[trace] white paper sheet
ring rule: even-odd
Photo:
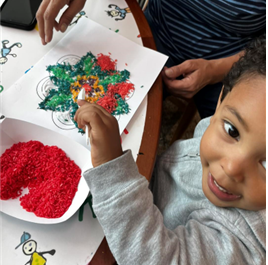
[[[97,220],[93,219],[89,207],[85,211],[84,221],[82,223],[77,221],[78,217],[77,213],[71,217],[66,221],[59,224],[36,224],[29,222],[22,221],[4,214],[0,213],[0,245],[1,252],[0,265],[6,265],[12,262],[15,264],[24,264],[28,261],[30,257],[23,254],[21,248],[15,249],[19,242],[21,236],[24,231],[29,232],[38,245],[37,250],[39,252],[55,249],[56,251],[55,255],[43,255],[47,260],[47,264],[54,265],[64,264],[65,265],[73,265],[75,264],[84,265],[88,264],[97,248],[103,238],[103,232]],[[17,79],[23,75],[28,70],[27,75],[34,69],[36,62],[59,41],[63,37],[71,30],[78,26],[81,21],[70,26],[66,33],[54,32],[54,36],[52,42],[42,47],[38,34],[36,30],[30,32],[9,28],[1,27],[2,39],[7,39],[11,45],[17,42],[22,42],[22,48],[15,47],[12,51],[18,57],[8,57],[8,61],[5,65],[1,65],[1,75],[0,85],[4,85],[4,93],[8,90],[11,84],[14,84],[10,100],[13,106],[15,94],[21,92],[22,86],[17,83]],[[135,42],[136,44],[141,45],[141,39],[134,19],[132,14],[128,13],[124,20],[118,21],[107,15],[106,11],[114,9],[109,7],[110,4],[115,4],[121,8],[126,8],[127,6],[124,0],[105,0],[99,1],[87,0],[83,9],[87,17],[107,27],[111,32],[115,32]],[[122,134],[122,141],[123,149],[131,149],[136,160],[141,140],[146,113],[147,99],[145,98],[136,113],[127,126],[127,132]],[[5,104],[0,98],[0,112],[5,107],[9,109],[8,102]],[[30,88],[28,81],[26,91],[29,92]],[[84,143],[84,136],[80,139]],[[39,75],[38,81],[42,81]],[[37,119],[43,119],[37,115]],[[124,62],[122,67],[126,68]],[[58,55],[55,60],[59,59]],[[0,0],[0,4],[4,1]],[[55,64],[54,60],[51,64]],[[43,70],[39,74],[43,74]]]
[[[78,212],[73,215],[68,221],[62,223],[46,225],[27,222],[14,218],[3,213],[0,213],[0,248],[1,250],[0,265],[23,265],[30,260],[31,255],[25,255],[22,250],[23,243],[16,250],[15,248],[20,244],[22,235],[25,232],[31,235],[30,239],[36,241],[37,245],[36,251],[39,253],[54,250],[56,251],[54,255],[48,254],[44,254],[43,256],[47,261],[47,265],[86,265],[91,260],[103,238],[103,231],[98,221],[92,217],[92,213],[89,206],[85,204],[83,216],[83,220],[79,222]]]
[[[38,105],[41,101],[36,91],[42,82],[47,82],[48,78],[48,73],[45,68],[49,65],[55,65],[59,59],[62,60],[67,56],[74,58],[84,56],[87,52],[91,52],[95,55],[102,53],[106,55],[111,54],[111,58],[118,60],[117,69],[121,71],[127,69],[130,73],[130,82],[135,85],[135,91],[130,99],[127,101],[131,110],[127,115],[120,115],[119,122],[120,134],[125,128],[149,90],[157,77],[167,59],[166,56],[152,50],[142,47],[90,20],[82,18],[78,25],[71,30],[53,49],[36,64],[31,71],[24,76],[2,95],[2,111],[7,117],[20,119],[40,125],[70,137],[81,144],[85,146],[85,140],[83,136],[77,132],[76,128],[70,124],[63,128],[56,123],[57,118],[53,116],[55,113],[38,109]]]

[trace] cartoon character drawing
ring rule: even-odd
[[[8,60],[7,56],[9,55],[14,57],[18,56],[16,54],[12,54],[10,53],[13,47],[16,46],[19,48],[23,47],[22,46],[22,44],[18,42],[8,47],[7,48],[7,44],[10,42],[7,40],[3,40],[2,42],[1,55],[0,60],[0,64],[5,64]]]
[[[112,8],[114,7],[114,9],[110,11],[106,11],[109,17],[110,15],[112,18],[116,17],[120,17],[119,18],[115,18],[115,21],[121,20],[125,19],[127,13],[131,13],[131,11],[129,7],[125,8],[123,8],[123,9],[114,4],[111,4],[107,7]]]
[[[75,16],[75,20],[71,23],[70,22],[70,26],[74,24],[78,24],[77,23],[82,16],[88,17],[86,16],[86,12],[85,11],[81,11]]]
[[[29,233],[26,232],[25,231],[21,237],[21,243],[14,249],[16,249],[21,245],[23,244],[22,249],[24,254],[27,255],[31,255],[31,256],[30,260],[26,263],[24,264],[37,265],[46,265],[46,257],[45,259],[43,255],[46,254],[54,255],[56,251],[53,249],[49,251],[41,252],[37,252],[37,242],[31,239],[30,240],[31,236]]]

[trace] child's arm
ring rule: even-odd
[[[138,169],[130,151],[123,153],[121,148],[117,122],[112,116],[99,106],[87,103],[79,103],[81,106],[74,117],[81,129],[87,124],[90,129],[92,163],[95,168],[86,171],[84,175],[92,194],[94,211],[102,227],[113,255],[119,264],[158,264],[162,265],[177,264],[185,265],[198,264],[250,264],[254,264],[253,258],[263,261],[262,253],[254,249],[246,237],[242,240],[235,234],[241,234],[236,227],[231,229],[225,226],[224,222],[228,223],[229,221],[214,213],[209,209],[204,208],[189,212],[188,216],[182,217],[187,220],[184,226],[179,226],[168,229],[164,223],[163,217],[158,208],[154,205],[152,193],[148,188],[148,181],[138,173]],[[175,219],[177,210],[172,209]]]
[[[85,129],[85,125],[88,125],[91,148],[92,165],[95,167],[114,159],[122,155],[122,150],[120,137],[118,125],[117,120],[103,108],[96,104],[91,104],[85,101],[78,100],[78,103],[80,107],[77,111],[74,118],[78,124],[79,128]]]

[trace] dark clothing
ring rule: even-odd
[[[145,12],[146,17],[153,33],[158,51],[162,52],[170,57],[166,65],[169,67],[179,64],[186,60],[199,58],[210,59],[218,59],[231,56],[241,51],[245,46],[249,40],[265,32],[266,20],[266,0],[219,0],[215,1],[207,0],[196,1],[176,0],[150,0]],[[204,88],[196,94],[194,98],[201,117],[202,118],[215,114],[214,113],[219,95],[223,84],[219,83],[214,85],[210,85]]]

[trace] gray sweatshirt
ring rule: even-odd
[[[209,118],[201,121],[196,127],[194,138],[187,140],[175,142],[157,161],[151,185],[152,192],[148,187],[148,182],[139,172],[130,151],[126,152],[120,157],[96,168],[87,171],[83,174],[93,195],[93,208],[103,229],[112,253],[119,265],[144,265],[148,264],[159,265],[179,264],[184,265],[209,264],[229,265],[250,264],[266,264],[266,210],[255,212],[232,208],[220,208],[213,205],[205,196],[202,190],[202,169],[199,154],[200,140],[209,123]]]

